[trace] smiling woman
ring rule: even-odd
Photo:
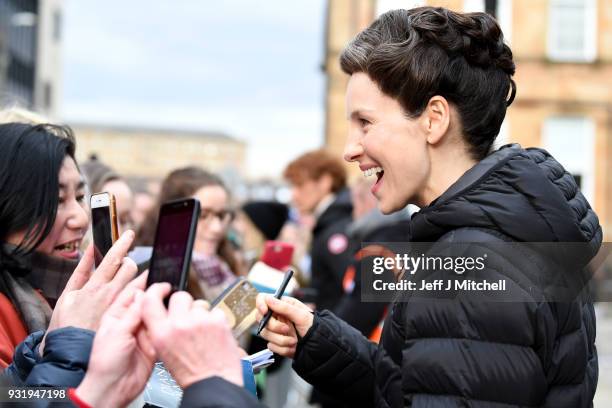
[[[0,215],[0,239],[4,245],[1,251],[2,259],[7,262],[14,258],[30,254],[35,251],[42,254],[62,259],[76,260],[78,256],[78,248],[88,225],[88,218],[84,195],[84,183],[74,158],[75,145],[73,136],[69,128],[52,125],[39,125],[35,126],[17,123],[0,125]]]
[[[46,124],[34,125],[19,123],[0,124],[0,270],[0,294],[4,296],[0,301],[4,307],[7,300],[17,311],[21,321],[8,325],[10,337],[14,340],[36,331],[46,329],[51,315],[51,309],[78,263],[79,246],[88,226],[88,216],[84,196],[84,184],[75,160],[75,141],[69,128]],[[40,291],[45,299],[37,295],[36,290]],[[8,316],[3,308],[3,317]]]
[[[435,246],[458,243],[583,242],[583,252],[569,263],[562,254],[535,253],[518,257],[510,245],[489,252],[485,269],[466,273],[466,283],[475,276],[479,282],[496,282],[501,277],[507,280],[512,303],[498,296],[482,297],[466,286],[445,289],[444,298],[413,296],[408,292],[398,293],[389,307],[379,345],[371,342],[328,311],[317,311],[314,315],[295,299],[286,302],[258,299],[260,316],[271,308],[281,320],[271,320],[262,334],[273,352],[295,358],[293,369],[316,388],[353,406],[401,407],[512,406],[591,407],[597,383],[598,364],[595,343],[595,314],[588,289],[560,303],[540,284],[552,269],[556,280],[569,276],[588,283],[591,278],[585,263],[594,258],[601,245],[602,231],[597,216],[571,176],[546,150],[508,145],[492,152],[492,147],[506,113],[516,94],[512,54],[495,19],[484,13],[459,13],[443,8],[423,7],[386,12],[353,39],[341,53],[340,66],[349,77],[346,96],[349,130],[344,154],[345,160],[358,163],[365,176],[377,176],[372,191],[384,213],[391,213],[413,203],[422,209],[412,216],[408,229],[409,242],[435,242]],[[436,272],[438,277],[449,276],[442,266]],[[483,256],[477,251],[461,255]]]
[[[92,245],[82,254],[78,250],[89,223],[83,180],[75,158],[75,143],[70,128],[47,124],[31,124],[11,122],[0,125],[0,376],[17,386],[75,387],[81,382],[88,362],[94,334],[105,311],[130,281],[132,286],[127,291],[145,288],[146,273],[134,280],[137,270],[135,263],[126,257],[134,238],[133,231],[126,231],[111,248],[98,267],[93,271],[94,253]]]

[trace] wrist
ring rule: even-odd
[[[79,408],[92,408],[92,407],[78,396],[75,388],[69,388],[68,391],[68,396],[73,405],[74,405]]]
[[[119,393],[110,384],[106,384],[102,381],[99,380],[102,378],[96,378],[92,375],[86,375],[81,383],[74,392],[75,396],[82,402],[92,408],[100,408],[121,406],[120,402],[115,400]]]
[[[314,313],[310,312],[306,318],[305,317],[304,322],[298,325],[294,325],[297,334],[300,340],[305,337],[312,327],[314,323]]]
[[[45,333],[41,341],[36,347],[38,353],[41,358],[44,357],[44,350],[46,337],[46,333]]]
[[[187,375],[183,376],[180,380],[178,378],[176,379],[179,384],[184,389],[193,384],[200,381],[214,377],[219,377],[238,386],[242,387],[244,383],[242,375],[242,370],[241,365],[239,370],[233,370],[229,368],[225,369],[207,370],[202,370],[197,374],[191,375]]]
[[[313,334],[317,329],[318,324],[319,326],[319,321],[318,312],[314,312],[312,316],[310,325],[302,337],[298,339],[298,342],[295,348],[295,352],[293,358],[294,361],[298,360],[302,350],[303,350],[304,346],[309,340],[313,335]]]

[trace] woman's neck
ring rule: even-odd
[[[428,206],[436,199],[440,196],[466,172],[477,163],[465,149],[449,149],[448,147],[443,150],[436,151],[432,151],[431,160],[430,176],[420,197],[419,202],[421,207]]]

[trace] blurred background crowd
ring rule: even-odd
[[[347,128],[343,102],[347,79],[337,64],[339,52],[353,36],[386,10],[424,5],[437,5],[461,11],[486,11],[496,17],[515,56],[517,92],[496,143],[543,147],[552,153],[574,177],[599,216],[606,242],[612,238],[612,0],[365,0],[267,1],[259,5],[245,1],[217,2],[30,0],[0,0],[0,104],[30,118],[28,110],[51,122],[67,123],[75,130],[78,159],[92,192],[107,191],[116,196],[120,229],[135,229],[139,246],[151,246],[160,202],[183,197],[196,197],[203,203],[189,286],[194,297],[212,300],[236,277],[246,275],[264,251],[266,241],[277,240],[293,245],[293,262],[301,286],[313,288],[317,308],[329,308],[374,340],[386,306],[364,308],[359,299],[359,243],[366,241],[402,241],[401,227],[414,209],[385,218],[377,211],[367,178],[341,160]],[[288,363],[281,361],[259,380],[261,392],[269,406],[297,406],[310,400],[310,389],[291,373]],[[601,303],[597,308],[600,377],[595,406],[612,403],[612,309]],[[612,287],[599,286],[601,298],[610,297]],[[314,396],[313,401],[333,406],[324,396]]]

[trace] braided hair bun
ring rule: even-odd
[[[485,13],[459,13],[443,8],[422,7],[408,10],[393,10],[382,15],[369,27],[357,35],[341,54],[340,63],[343,71],[349,74],[364,72],[378,85],[384,93],[396,99],[411,117],[416,117],[422,113],[431,97],[435,95],[442,95],[457,108],[460,115],[464,134],[474,157],[479,160],[488,153],[505,117],[506,108],[514,99],[516,88],[512,77],[516,71],[511,50],[504,42],[502,31],[493,17]]]

